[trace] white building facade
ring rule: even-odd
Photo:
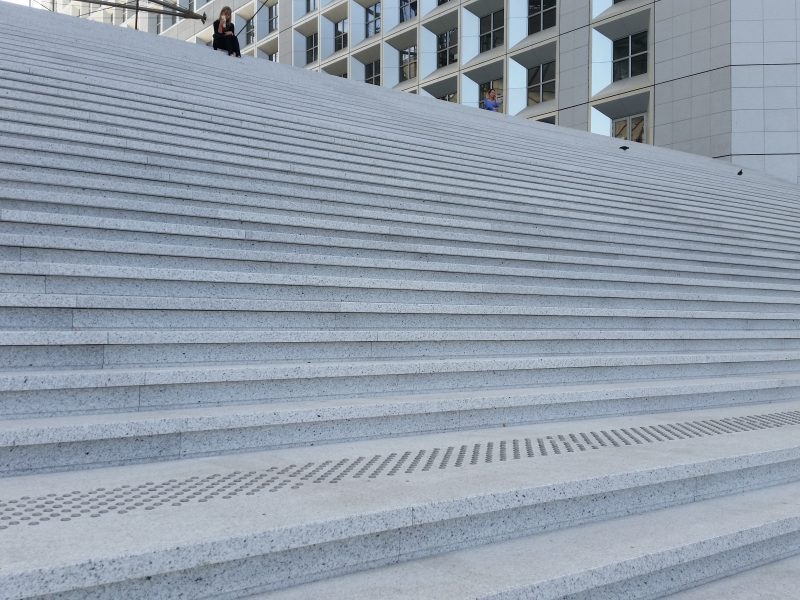
[[[266,0],[218,0],[195,6],[195,0],[180,0],[181,6],[209,14],[208,23],[140,13],[139,29],[206,45],[212,38],[211,24],[224,4],[232,6],[243,54],[479,108],[489,88],[496,89],[504,113],[713,157],[765,171],[792,182],[800,182],[800,0]],[[93,9],[92,17],[132,26],[132,11]],[[75,14],[92,10],[88,4],[72,0],[61,7]]]

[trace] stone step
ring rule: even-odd
[[[371,171],[365,174],[358,161],[348,166],[339,148],[321,156],[316,148],[295,155],[290,151],[276,154],[265,141],[263,149],[242,147],[240,152],[221,157],[203,129],[196,130],[198,138],[185,146],[175,146],[177,139],[185,139],[196,124],[193,119],[173,126],[174,132],[164,132],[162,126],[154,133],[131,128],[141,123],[140,119],[133,122],[128,136],[109,135],[109,123],[85,122],[85,115],[79,132],[74,129],[75,115],[65,108],[41,107],[41,114],[31,117],[31,104],[42,101],[42,94],[22,94],[15,88],[14,99],[3,100],[3,107],[20,115],[17,131],[4,140],[5,144],[16,149],[42,152],[57,149],[62,153],[121,161],[125,164],[146,164],[152,168],[173,165],[203,173],[223,173],[233,178],[237,173],[244,178],[263,178],[273,183],[292,182],[294,174],[304,173],[315,178],[325,177],[336,182],[336,191],[341,189],[341,173],[352,173],[349,178],[369,182],[372,176],[392,177],[401,163],[394,157],[383,159],[370,153]],[[613,218],[624,220],[634,216],[695,226],[702,222],[711,229],[727,226],[775,229],[791,232],[784,210],[755,217],[731,206],[705,207],[698,203],[686,205],[685,209],[665,208],[665,202],[674,198],[663,196],[658,202],[632,194],[626,199],[617,189],[605,191],[595,183],[579,185],[572,181],[560,181],[556,193],[551,186],[535,187],[537,205],[542,207],[533,216],[565,214],[565,209],[584,212],[601,221]],[[530,213],[530,184],[519,175],[491,185],[501,199],[487,198],[484,191],[487,184],[496,180],[497,174],[493,169],[475,181],[481,171],[477,167],[459,181],[464,187],[457,204],[431,192],[451,192],[452,173],[442,177],[441,164],[427,166],[425,159],[418,158],[411,164],[419,176],[414,181],[425,184],[415,192],[424,198],[402,199],[396,208],[421,210],[428,213],[438,207],[444,212],[463,214],[470,203],[476,211],[482,206],[496,205],[511,214]],[[180,107],[173,116],[180,122],[186,107]],[[379,204],[382,198],[373,196],[362,201]],[[490,217],[498,220],[503,214],[493,212]],[[591,203],[580,198],[591,194]],[[160,152],[152,152],[155,143]],[[63,104],[63,97],[59,94],[58,101]]]
[[[766,490],[753,491],[567,529],[450,553],[278,591],[247,595],[252,600],[297,600],[323,597],[330,600],[342,600],[361,597],[366,589],[370,596],[390,599],[413,598],[421,600],[459,600],[466,597],[482,599],[506,598],[528,597],[546,600],[569,598],[625,598],[631,600],[647,600],[668,595],[670,600],[753,599],[789,600],[795,597],[800,558],[783,558],[797,554],[800,541],[800,514],[794,497],[800,490],[795,482]],[[719,581],[684,592],[679,591],[721,577]]]
[[[21,183],[8,180],[5,188],[16,199],[3,201],[2,216],[7,221],[61,226],[124,229],[147,232],[259,241],[284,241],[306,239],[311,244],[321,238],[328,238],[334,247],[341,246],[401,248],[423,248],[433,246],[440,252],[442,247],[449,253],[487,252],[504,256],[523,258],[530,253],[544,250],[562,256],[613,256],[629,258],[669,256],[687,258],[703,263],[709,261],[792,269],[796,267],[796,252],[753,248],[750,257],[739,257],[737,248],[723,240],[698,242],[632,234],[623,239],[615,234],[572,229],[568,235],[582,239],[567,242],[567,232],[538,233],[534,236],[515,232],[494,233],[483,230],[464,232],[450,221],[448,226],[376,222],[337,222],[335,231],[330,221],[310,216],[286,216],[271,214],[268,219],[254,207],[226,207],[225,203],[187,201],[183,198],[168,199],[155,196],[135,196],[145,190],[139,189],[126,191],[123,198],[108,199],[108,191],[64,188],[62,192],[54,185],[39,189],[20,188]],[[157,186],[152,193],[163,193],[163,187]]]
[[[587,308],[558,306],[494,305],[489,315],[484,305],[334,301],[292,301],[171,296],[136,296],[46,293],[42,294],[0,293],[0,328],[8,330],[33,328],[67,330],[172,328],[186,330],[201,328],[258,329],[282,327],[290,329],[357,329],[361,328],[436,329],[508,329],[649,329],[657,331],[683,331],[695,329],[723,331],[796,329],[800,318],[793,312],[654,309],[636,308]]]
[[[96,52],[92,52],[91,58],[85,62],[90,66],[89,73],[95,73],[101,64],[104,68],[114,63],[113,72],[107,74],[106,80],[119,85],[105,87],[112,91],[118,91],[133,75],[135,83],[127,87],[133,89],[140,88],[142,83],[152,83],[155,75],[164,68],[171,74],[159,82],[159,89],[152,95],[147,97],[150,102],[156,102],[156,98],[170,92],[164,90],[182,90],[178,85],[194,83],[192,71],[197,63],[197,56],[192,56],[192,60],[187,63],[175,64],[174,68],[159,55],[154,57],[149,48],[140,48],[134,59],[127,61],[122,57],[118,56],[119,48],[115,45],[114,51],[117,55],[111,60],[97,60]],[[337,104],[334,115],[322,100],[334,97],[339,91],[337,87],[346,82],[315,81],[311,79],[304,79],[303,84],[315,88],[314,101],[307,101],[303,98],[297,98],[292,107],[294,111],[288,111],[282,106],[270,107],[268,111],[263,105],[257,105],[247,97],[253,97],[254,87],[251,78],[243,79],[235,69],[230,71],[230,75],[235,81],[238,77],[241,84],[241,96],[238,106],[225,105],[227,111],[236,111],[240,105],[258,106],[262,113],[279,118],[285,113],[293,114],[307,106],[320,116],[320,123],[324,125],[349,116],[361,115],[360,107],[354,108]],[[459,130],[446,127],[440,120],[452,121],[454,115],[459,114],[450,107],[445,109],[430,101],[423,114],[417,109],[418,105],[409,106],[406,98],[391,98],[400,110],[407,106],[414,111],[420,125],[433,134],[446,133],[450,136],[459,135]],[[281,71],[281,66],[257,65],[262,71],[267,72],[276,81],[289,81],[298,74],[292,71]],[[359,94],[352,100],[357,103],[360,96],[385,98],[386,90],[366,90],[359,88]],[[519,133],[518,129],[509,127],[504,120],[491,119],[491,128]],[[208,101],[221,107],[220,100],[195,88],[193,98],[208,96]],[[61,58],[62,45],[54,39],[50,53],[51,57]],[[406,132],[408,124],[413,126],[414,121],[403,122],[404,130],[393,123],[387,123],[389,131]],[[682,161],[689,175],[695,170],[696,161]],[[583,158],[587,156],[580,144],[576,144],[572,150]],[[160,67],[155,71],[146,65],[149,56]],[[78,42],[74,49],[75,54],[80,55],[85,46]],[[535,133],[546,138],[551,137],[549,132],[542,128]],[[40,50],[37,64],[43,64],[45,61]],[[484,119],[489,123],[486,115],[473,115],[478,120]],[[663,163],[653,160],[653,166],[657,168]],[[36,51],[41,49],[46,42],[37,44]],[[566,132],[560,138],[571,137],[571,132]],[[597,146],[597,142],[589,141],[588,147]],[[365,104],[364,108],[374,109],[374,105]],[[13,52],[18,49],[11,45],[8,52]],[[92,46],[90,50],[95,51],[98,46]],[[182,102],[186,103],[187,98],[181,97]],[[582,145],[586,147],[585,140],[581,139]],[[356,88],[347,87],[348,92]],[[676,156],[668,155],[675,161]]]
[[[130,205],[130,210],[142,214],[117,217],[101,216],[104,209],[85,205],[87,193],[82,193],[68,213],[57,210],[57,206],[67,207],[68,194],[59,194],[62,205],[22,202],[22,198],[30,196],[30,190],[6,188],[5,192],[16,197],[13,205],[31,205],[34,210],[0,209],[0,242],[7,246],[99,250],[134,248],[141,251],[157,249],[173,255],[247,259],[273,257],[288,261],[315,260],[341,261],[369,256],[371,260],[412,260],[423,270],[428,262],[500,268],[554,268],[581,265],[595,269],[618,269],[647,271],[656,274],[663,270],[720,275],[737,275],[754,278],[792,280],[800,276],[796,261],[778,261],[764,257],[735,257],[729,254],[661,251],[643,247],[625,248],[617,246],[614,254],[608,246],[597,244],[572,244],[568,251],[554,244],[544,252],[542,248],[499,250],[488,247],[479,250],[461,245],[446,245],[444,240],[398,242],[384,239],[378,249],[373,242],[355,237],[332,238],[309,234],[297,235],[248,230],[246,238],[242,229],[233,229],[217,211],[218,227],[173,223],[152,221],[139,203]],[[101,215],[91,216],[85,213],[98,211]],[[75,214],[78,206],[82,206],[82,214]]]
[[[194,160],[183,160],[170,157],[163,166],[158,166],[158,160],[151,155],[142,155],[142,168],[137,170],[135,166],[113,160],[114,154],[108,150],[96,151],[94,156],[83,156],[88,151],[71,142],[65,142],[62,148],[48,141],[38,146],[29,139],[23,143],[30,147],[26,150],[19,148],[10,148],[6,151],[13,154],[14,163],[23,163],[33,166],[40,165],[44,149],[48,148],[52,158],[48,163],[66,170],[79,171],[79,161],[88,157],[94,160],[96,169],[106,171],[106,175],[120,176],[125,175],[152,181],[161,168],[170,168],[172,182],[176,184],[181,181],[181,172],[185,173],[186,178],[192,177],[196,184],[212,190],[220,185],[220,176],[213,176],[213,170],[221,168],[210,164],[204,165]],[[284,175],[281,171],[270,174],[261,169],[255,172],[265,172],[267,178],[261,186],[253,181],[258,178],[250,165],[238,169],[227,165],[224,170],[226,175],[225,184],[225,192],[229,197],[238,193],[267,192],[274,193],[276,185],[283,183],[290,186],[296,184],[307,185],[309,176],[316,182],[322,181],[326,176],[329,181],[334,173],[313,172]],[[760,229],[761,234],[748,232],[753,228],[749,220],[744,222],[740,219],[731,227],[733,233],[728,234],[732,242],[742,243],[737,237],[756,239],[775,244],[781,241],[781,233],[786,237],[785,243],[792,243],[790,224],[784,224]],[[332,183],[332,191],[369,193],[377,185],[382,185],[382,194],[402,193],[400,188],[392,189],[397,179],[387,175],[380,181],[369,181],[369,178],[361,183],[352,183],[339,180]],[[706,231],[708,235],[712,235],[714,229],[721,228],[719,216],[713,215],[714,225],[697,223],[699,218],[696,214],[686,220],[688,224],[683,226],[666,224],[662,227],[670,227],[690,231]],[[437,191],[426,184],[409,192],[433,203],[439,198]],[[540,226],[547,225],[548,219],[538,215],[523,219]],[[589,215],[590,218],[602,221],[609,218],[603,215]],[[128,157],[134,153],[130,151],[119,154],[117,158]],[[236,184],[236,173],[240,175],[240,184]],[[601,210],[592,203],[591,210],[596,211]],[[775,231],[775,227],[787,229],[783,232]],[[530,190],[525,190],[525,198],[529,198]],[[80,153],[70,159],[69,153]],[[623,214],[618,220],[632,216]],[[89,178],[79,177],[87,184]],[[491,218],[497,219],[503,213],[499,213]],[[8,141],[9,146],[13,146],[13,138]],[[291,171],[297,171],[298,167],[292,166]],[[577,221],[577,214],[573,214],[572,219]],[[178,170],[177,164],[186,165]],[[459,201],[463,201],[463,197],[459,195]],[[4,158],[0,151],[0,159]]]
[[[347,206],[347,200],[354,193],[369,194],[368,185],[361,191],[332,191],[328,201],[337,201],[337,207],[329,210],[334,215],[304,211],[300,208],[271,208],[273,194],[290,195],[298,184],[308,190],[306,176],[295,176],[296,181],[281,189],[277,183],[243,180],[238,189],[219,188],[219,177],[187,172],[172,175],[169,182],[159,182],[157,171],[147,167],[120,167],[110,164],[97,168],[97,173],[85,174],[80,171],[86,159],[59,155],[58,161],[43,167],[41,152],[26,153],[16,150],[6,155],[0,149],[0,158],[4,163],[0,179],[12,187],[29,186],[63,186],[65,191],[92,190],[108,194],[145,195],[158,199],[157,205],[183,196],[192,202],[202,199],[231,204],[239,194],[250,197],[249,201],[259,207],[260,220],[287,227],[311,227],[328,230],[362,231],[408,237],[428,237],[466,240],[480,231],[491,243],[504,245],[527,244],[536,238],[575,239],[585,242],[608,241],[616,244],[622,235],[626,244],[655,245],[673,248],[685,247],[684,242],[717,252],[737,252],[751,247],[757,252],[785,253],[786,258],[797,259],[797,240],[787,234],[768,230],[749,232],[746,226],[716,232],[699,226],[674,227],[669,225],[649,224],[645,226],[597,222],[603,220],[545,216],[502,220],[491,224],[482,222],[482,215],[469,218],[414,214],[402,211],[388,215],[384,212]],[[199,196],[193,185],[204,186],[203,194]],[[327,190],[315,190],[321,194],[328,194]],[[392,194],[401,194],[403,190],[394,190]]]
[[[789,373],[747,377],[732,376],[716,379],[680,379],[575,385],[547,386],[460,391],[450,390],[428,394],[375,396],[292,402],[288,404],[206,407],[199,409],[148,411],[133,405],[127,409],[135,412],[0,420],[0,476],[151,461],[184,459],[204,455],[310,445],[374,438],[490,427],[505,427],[528,423],[683,410],[793,400],[800,396],[800,375]]]
[[[542,284],[532,279],[531,284],[467,282],[441,280],[411,280],[402,277],[402,272],[392,278],[303,274],[298,275],[187,269],[69,263],[0,261],[0,292],[23,294],[106,294],[130,296],[183,296],[242,299],[259,298],[279,301],[326,300],[344,300],[354,302],[388,301],[425,304],[443,302],[487,306],[517,304],[540,306],[631,308],[637,307],[772,312],[795,312],[800,298],[794,291],[726,288],[711,281],[704,284],[685,279],[675,283],[645,283],[648,278],[619,276],[612,280],[591,280],[593,273],[575,274],[572,280],[566,272],[559,279],[550,274]]]
[[[747,566],[749,570],[721,579],[709,576],[706,580],[716,579],[708,584],[704,580],[696,581],[697,587],[668,596],[670,600],[705,600],[711,598],[725,598],[729,600],[751,600],[756,589],[760,598],[767,600],[791,600],[797,596],[797,582],[800,578],[800,556],[790,550],[786,553],[793,555],[778,561],[781,557],[779,553],[763,556],[761,560],[755,560]]]
[[[275,361],[269,362],[200,363],[142,367],[112,367],[100,369],[30,369],[0,372],[0,417],[51,415],[93,411],[135,410],[250,403],[268,403],[377,394],[404,394],[506,386],[522,387],[559,384],[582,384],[607,381],[615,382],[686,377],[717,377],[740,375],[788,374],[796,371],[800,365],[800,353],[796,350],[751,352],[670,352],[532,356],[446,356],[392,359]]]
[[[187,596],[255,593],[494,542],[540,534],[547,539],[563,527],[672,507],[664,534],[691,536],[691,527],[675,527],[676,522],[732,525],[727,533],[747,544],[791,533],[797,528],[797,481],[800,449],[797,444],[800,402],[586,421],[370,441],[68,473],[4,479],[0,536],[12,534],[16,543],[0,545],[0,588],[10,597],[69,592],[76,596],[96,590],[113,597],[144,598],[178,589]],[[609,521],[607,539],[626,540],[627,560],[653,554],[633,547],[624,525]],[[729,510],[680,505],[734,493]],[[577,552],[573,543],[549,543],[555,553]],[[788,485],[763,492],[766,498],[741,492],[775,484]],[[620,563],[598,542],[579,546],[601,550],[608,561]],[[770,521],[772,536],[753,534]],[[646,539],[657,542],[664,537],[656,532]]]
[[[400,580],[404,597],[539,595],[597,598],[664,594],[779,557],[800,547],[800,395],[800,249],[797,187],[717,161],[637,144],[621,153],[619,141],[454,106],[262,61],[233,61],[203,47],[0,4],[0,22],[15,22],[14,35],[0,38],[0,110],[15,127],[0,142],[0,597],[231,598],[270,593],[325,598],[388,595]],[[231,97],[198,82],[224,71]],[[264,102],[287,89],[291,102]]]
[[[139,81],[152,81],[153,71],[142,65],[152,56],[161,69],[167,69],[170,73],[170,77],[164,79],[158,95],[165,94],[164,90],[174,88],[176,83],[190,82],[187,67],[191,68],[196,64],[197,56],[193,56],[191,62],[171,65],[164,62],[163,55],[153,56],[150,48],[141,48],[125,63],[125,57],[119,56],[119,47],[114,44],[115,61],[124,61],[124,67],[116,66],[110,75],[110,79],[116,82],[125,81],[124,77],[134,73],[141,73],[142,77]],[[349,83],[347,82],[316,81],[307,78],[302,84],[315,87],[314,102],[308,106],[319,116],[318,121],[323,125],[337,122],[351,114],[361,116],[364,108],[375,108],[369,104],[359,110],[351,111],[348,106],[336,105],[336,111],[332,119],[326,112],[327,106],[320,99],[335,97],[330,88]],[[407,133],[408,126],[419,122],[426,132],[435,135],[440,132],[446,132],[448,136],[459,135],[458,129],[448,128],[441,123],[440,118],[451,120],[457,113],[450,107],[446,110],[432,102],[426,107],[433,118],[429,119],[425,112],[421,113],[417,109],[417,104],[413,105],[416,119],[403,123],[403,129],[395,129],[403,134]],[[263,106],[248,102],[246,98],[249,91],[253,89],[252,78],[241,79],[243,96],[238,106],[225,106],[226,110],[236,111],[242,105],[257,107],[265,111]],[[256,65],[278,81],[291,81],[284,76],[297,76],[293,71],[282,71],[280,65]],[[510,129],[503,120],[494,119],[491,123],[492,128],[519,133],[518,129]],[[269,108],[269,117],[280,118],[285,111],[282,106]],[[692,175],[698,160],[690,161],[684,160],[683,165],[686,169],[686,175]],[[581,139],[582,144],[574,146],[573,151],[578,154],[582,154],[582,146],[596,146],[594,142]],[[108,65],[109,61],[97,61],[96,53],[91,53],[90,62],[93,68],[90,72],[94,72],[97,64]],[[52,57],[60,58],[61,44],[54,39],[54,50],[49,53]],[[381,94],[384,90],[367,90],[359,89],[360,95],[369,96]],[[305,104],[304,98],[297,98],[292,107],[296,110],[302,110]],[[74,51],[79,54],[85,49],[96,50],[97,46],[87,47],[78,42]],[[542,128],[536,134],[549,139],[551,133]],[[393,98],[396,104],[401,105],[409,104],[405,98]],[[574,137],[573,132],[567,131],[560,137]],[[106,87],[109,91],[118,92],[120,85],[113,88]],[[483,120],[487,115],[470,115]],[[209,96],[208,101],[212,103],[220,101]],[[653,166],[658,169],[662,163],[654,161]],[[387,123],[390,132],[394,128],[394,123]],[[233,70],[230,75],[236,79],[237,71]],[[152,96],[147,96],[151,103],[157,100]],[[203,90],[195,90],[195,94],[203,94]],[[186,98],[180,97],[181,102],[186,105]],[[666,155],[675,161],[676,155]],[[10,47],[9,51],[16,51],[17,47]],[[180,51],[181,47],[170,49]],[[38,63],[43,63],[45,59],[40,59]],[[38,44],[37,49],[41,48],[43,44]],[[506,160],[515,158],[506,156]],[[708,187],[710,192],[714,186]],[[486,150],[491,152],[491,146]]]
[[[771,330],[708,331],[586,330],[456,330],[452,329],[358,330],[351,329],[331,330],[276,329],[272,330],[187,330],[183,331],[163,330],[0,330],[0,372],[7,370],[54,368],[105,368],[154,366],[187,363],[232,363],[248,361],[376,359],[413,357],[466,356],[541,355],[675,352],[770,351],[800,349],[800,333]]]
[[[486,292],[496,288],[501,291],[507,286],[528,286],[533,293],[555,293],[549,290],[594,284],[601,289],[617,289],[622,283],[628,290],[645,290],[666,287],[679,292],[703,292],[712,289],[716,295],[745,294],[768,295],[773,301],[790,299],[800,293],[800,278],[773,278],[758,274],[732,276],[714,273],[641,268],[637,269],[568,263],[552,263],[543,268],[452,263],[415,260],[381,259],[373,257],[325,257],[307,254],[223,250],[149,243],[104,242],[49,236],[26,236],[22,239],[10,240],[0,233],[0,251],[6,263],[19,262],[22,270],[30,263],[47,263],[68,265],[189,270],[197,273],[197,279],[202,280],[211,272],[239,273],[250,281],[252,275],[268,276],[355,277],[366,279],[400,279],[419,282],[430,281],[486,285]]]
[[[764,284],[790,284],[800,278],[800,270],[760,266],[755,270],[703,260],[685,261],[655,260],[646,256],[612,260],[610,254],[552,256],[543,254],[516,254],[517,260],[477,260],[460,256],[448,256],[370,249],[349,250],[345,245],[338,254],[323,246],[306,245],[302,252],[299,245],[282,244],[273,250],[271,245],[263,250],[257,249],[257,240],[239,240],[241,248],[225,247],[217,238],[209,237],[188,241],[179,233],[182,228],[188,233],[199,233],[195,228],[187,226],[152,228],[144,221],[139,220],[65,215],[46,211],[24,211],[5,208],[0,215],[0,249],[9,257],[24,260],[36,249],[40,252],[50,249],[131,255],[149,255],[239,261],[246,265],[251,261],[270,263],[333,265],[345,267],[383,266],[400,269],[413,267],[417,271],[457,270],[461,273],[490,273],[498,275],[530,274],[537,277],[544,270],[591,268],[593,272],[614,272],[661,276],[677,272],[724,280],[725,276],[741,276]],[[135,231],[139,229],[160,229],[166,233],[143,232],[130,242],[119,238],[121,231]]]

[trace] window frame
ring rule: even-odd
[[[403,49],[399,50],[399,82],[409,81],[415,79],[417,76],[417,46],[415,44]]]
[[[345,18],[340,21],[334,23],[334,52],[337,52],[347,48],[348,44],[347,21],[349,19]]]
[[[365,83],[380,86],[381,84],[381,68],[380,59],[376,59],[376,60],[370,63],[365,63]],[[371,69],[371,74],[367,75],[367,68]]]
[[[375,36],[381,32],[381,2],[376,2],[376,3],[366,8],[365,29],[365,39]],[[370,34],[370,26],[372,26],[372,31]]]
[[[318,31],[306,36],[306,65],[311,64],[318,61],[319,56],[319,38]]]
[[[268,34],[278,30],[278,3],[267,6],[268,13],[267,14],[267,32]]]
[[[557,0],[528,0],[528,35],[532,35],[556,26],[557,22]],[[545,25],[546,21],[552,16],[552,23]],[[538,8],[534,6],[535,1],[539,3]],[[548,6],[549,2],[553,5]]]
[[[484,101],[487,94],[490,89],[494,89],[497,94],[499,103],[501,107],[504,106],[503,100],[504,88],[505,83],[503,79],[495,79],[479,84],[479,106],[482,110],[484,107]],[[497,112],[504,112],[504,108],[501,109]]]
[[[246,41],[245,46],[249,46],[255,42],[255,23],[253,19],[245,21],[245,39]]]
[[[399,7],[399,22],[401,23],[413,20],[418,14],[418,4],[417,0],[400,0]]]
[[[479,49],[480,53],[486,52],[504,44],[504,31],[505,13],[503,8],[500,9],[479,18]],[[490,19],[488,31],[483,31],[484,21],[487,17]],[[500,24],[496,25],[499,18]]]
[[[613,41],[612,50],[612,82],[621,81],[642,75],[647,74],[649,70],[648,59],[649,61],[649,30],[643,30],[617,39]],[[644,50],[633,53],[633,38],[641,35],[645,34]],[[617,58],[615,53],[618,42],[626,41],[627,50],[627,54]],[[644,70],[637,73],[633,74],[634,59],[640,59],[644,57]],[[620,67],[624,66],[624,75],[620,75],[623,71]]]
[[[647,112],[629,115],[612,120],[611,129],[611,134],[613,138],[623,140],[640,143],[647,143]],[[639,119],[641,119],[642,128],[641,139],[632,139],[631,135],[634,130],[634,121]],[[617,124],[624,122],[626,127],[626,133],[624,137],[618,135],[617,128]]]
[[[540,64],[529,68],[527,74],[527,106],[532,106],[555,100],[556,96],[556,84],[557,78],[556,59]],[[549,88],[552,83],[552,98],[544,99],[546,86]],[[531,83],[531,73],[534,69],[538,69],[538,81]],[[531,93],[534,89],[538,90],[539,101],[532,101]],[[545,72],[552,64],[552,78],[544,79]]]
[[[437,69],[445,67],[449,65],[458,63],[458,27],[453,28],[437,35]]]

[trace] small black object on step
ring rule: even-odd
[[[743,174],[743,170],[741,169],[740,169],[737,174],[737,175],[741,176]]]
[[[626,151],[629,149],[629,146],[624,145],[619,147],[621,150]]]

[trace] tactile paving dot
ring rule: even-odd
[[[336,484],[344,480],[365,481],[417,472],[482,465],[610,448],[620,448],[678,440],[745,432],[800,424],[800,410],[777,413],[622,428],[467,444],[445,448],[417,449],[391,453],[306,463],[302,465],[271,466],[259,471],[216,473],[204,477],[196,476],[159,482],[148,481],[139,485],[127,484],[112,489],[98,488],[87,491],[73,491],[61,494],[50,493],[42,496],[0,500],[0,531],[22,524],[35,526],[48,521],[65,522],[84,517],[99,518],[112,513],[122,515],[139,510],[154,510],[163,506],[180,507],[196,502],[203,503],[218,499],[230,500],[240,495],[252,496],[261,493],[277,493],[287,489],[296,490],[308,484]]]

